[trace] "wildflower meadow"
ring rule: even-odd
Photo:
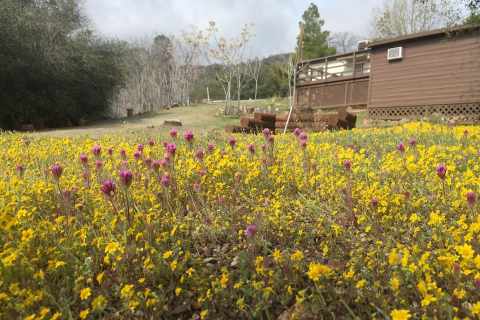
[[[169,135],[149,136],[145,133],[132,136],[107,135],[95,140],[88,138],[57,138],[4,133],[0,137],[0,319],[275,319],[474,319],[480,315],[480,223],[478,197],[480,190],[480,126],[454,127],[424,123],[410,123],[394,127],[318,133],[296,132],[284,135],[274,135],[267,130],[258,135],[231,135],[171,130]]]

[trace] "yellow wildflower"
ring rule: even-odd
[[[409,310],[403,309],[396,309],[392,311],[390,315],[391,316],[391,320],[407,320],[411,318],[411,314],[410,314]]]
[[[326,265],[318,263],[313,263],[313,262],[309,264],[309,269],[307,273],[308,277],[313,281],[319,281],[320,277],[329,275],[331,273],[332,269]]]
[[[89,298],[91,295],[91,289],[89,288],[85,288],[80,291],[80,298],[81,300],[85,300]]]

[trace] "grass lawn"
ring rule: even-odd
[[[35,135],[46,136],[86,136],[97,137],[109,133],[118,132],[124,135],[135,134],[141,131],[148,131],[155,134],[167,132],[171,127],[163,125],[164,121],[171,119],[179,120],[183,123],[183,127],[197,131],[223,130],[225,126],[230,125],[239,124],[239,117],[226,117],[221,114],[223,102],[215,102],[210,104],[203,104],[174,108],[168,110],[164,110],[154,113],[121,120],[112,120],[97,122],[87,126],[79,127],[58,129],[36,132]],[[270,105],[272,110],[277,109],[281,111],[288,110],[288,101],[285,99],[274,99],[276,98],[253,101],[249,100],[240,102],[242,106],[253,107],[258,107],[266,110]]]

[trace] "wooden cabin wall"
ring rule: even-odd
[[[480,33],[461,36],[411,40],[407,42],[388,45],[373,49],[371,53],[371,66],[369,108],[391,108],[409,106],[418,106],[478,103],[480,102]],[[402,46],[404,51],[404,57],[401,61],[387,62],[387,48]]]

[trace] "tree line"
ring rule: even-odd
[[[479,0],[388,0],[374,11],[371,18],[372,31],[370,36],[359,36],[349,32],[331,33],[325,29],[318,7],[312,2],[301,18],[296,51],[264,58],[248,55],[250,42],[255,33],[251,25],[245,25],[236,37],[226,39],[213,21],[204,30],[194,28],[175,36],[159,35],[152,39],[130,42],[106,39],[97,35],[82,11],[78,0],[1,0],[0,5],[0,121],[0,129],[18,129],[27,124],[40,128],[77,125],[94,119],[125,116],[128,109],[135,113],[151,112],[170,105],[187,105],[207,99],[225,101],[225,114],[237,114],[242,99],[250,99],[291,96],[296,62],[301,59],[310,59],[355,50],[359,39],[366,38],[385,38],[447,26],[468,23],[480,23]]]
[[[0,8],[0,128],[9,129],[18,129],[21,124],[34,124],[37,128],[75,125],[87,120],[104,116],[107,112],[113,89],[123,81],[123,73],[118,59],[125,46],[119,42],[101,39],[94,34],[75,0],[1,0]]]

